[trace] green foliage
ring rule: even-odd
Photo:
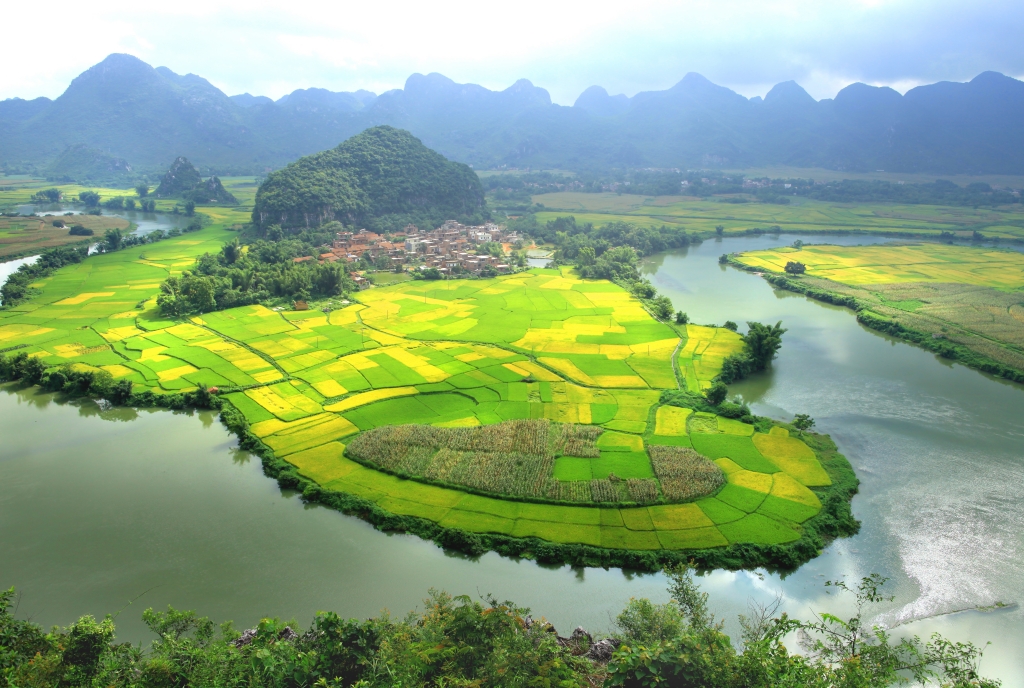
[[[87,208],[94,208],[98,206],[100,202],[100,195],[94,191],[83,191],[79,193],[79,201],[86,205]]]
[[[677,311],[675,315],[675,323],[679,325],[685,325],[689,323],[689,318],[688,314],[682,311]]]
[[[720,405],[725,399],[729,390],[726,385],[720,381],[716,381],[707,391],[705,395],[709,404],[716,406]]]
[[[308,260],[297,263],[293,259],[320,254],[321,250],[318,245],[332,238],[328,232],[299,232],[292,238],[270,241],[259,239],[253,242],[244,250],[237,238],[225,244],[218,255],[205,254],[198,259],[194,268],[178,277],[170,277],[162,284],[157,303],[164,315],[173,318],[257,303],[274,297],[290,299],[314,299],[338,296],[356,288],[344,263],[320,263],[315,260]],[[269,227],[267,233],[279,237],[284,236],[279,227]]]
[[[485,214],[484,194],[476,174],[468,166],[451,162],[425,146],[408,132],[388,126],[377,126],[345,141],[336,148],[303,158],[269,175],[258,190],[252,221],[262,227],[276,223],[285,227],[318,226],[333,219],[378,230],[398,229],[411,222],[429,228],[437,227],[446,219],[482,219]]]
[[[546,624],[528,622],[528,610],[486,597],[483,603],[432,591],[422,614],[411,614],[401,621],[384,616],[364,622],[343,619],[332,613],[319,613],[304,634],[277,619],[264,619],[242,635],[226,623],[217,634],[211,621],[192,612],[145,610],[144,621],[158,637],[146,654],[128,645],[112,644],[114,625],[109,617],[100,623],[87,616],[69,627],[44,634],[35,624],[14,619],[10,612],[13,589],[0,595],[0,669],[11,686],[98,686],[151,688],[159,686],[261,686],[269,688],[330,687],[457,686],[488,685],[572,688],[584,685],[595,668],[560,645]]]
[[[695,240],[680,227],[662,226],[658,228],[640,227],[620,221],[612,222],[597,228],[590,223],[578,224],[575,217],[570,215],[556,218],[540,226],[535,220],[509,224],[510,228],[529,234],[541,243],[549,243],[557,245],[556,260],[574,262],[579,265],[589,264],[590,254],[586,253],[582,263],[580,259],[581,252],[588,248],[593,248],[595,261],[611,247],[629,246],[642,255],[650,255],[657,252],[689,245]]]
[[[69,235],[82,236],[94,236],[94,231],[81,225],[76,224],[72,226],[69,230]]]
[[[797,414],[791,424],[796,428],[802,431],[808,430],[815,425],[815,421],[807,414]]]
[[[755,322],[748,322],[748,333],[742,337],[756,371],[764,370],[774,358],[782,343],[781,339],[786,330],[781,328],[781,321],[774,326],[766,325]]]
[[[798,275],[806,273],[806,267],[803,263],[796,261],[788,261],[785,266],[784,269],[787,274]]]
[[[30,199],[35,203],[57,203],[61,201],[63,196],[62,192],[56,188],[51,188],[36,192]]]

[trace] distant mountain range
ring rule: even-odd
[[[153,67],[130,55],[114,54],[77,77],[58,99],[0,100],[0,163],[10,169],[31,168],[41,172],[83,167],[84,149],[90,149],[93,170],[163,171],[178,155],[190,158],[204,173],[261,172],[333,146],[368,127],[385,124],[408,130],[448,158],[484,169],[504,166],[588,170],[615,168],[692,168],[782,165],[856,171],[929,172],[939,174],[1022,174],[1024,165],[1024,82],[993,72],[984,72],[968,83],[943,82],[915,88],[902,95],[889,88],[853,83],[832,99],[816,101],[793,81],[778,84],[763,98],[748,99],[693,72],[668,90],[613,96],[598,85],[585,90],[571,107],[552,104],[548,92],[524,79],[501,91],[455,82],[439,74],[411,75],[403,88],[377,95],[364,91],[338,93],[315,88],[296,91],[277,100],[246,94],[228,96],[201,77]],[[71,148],[76,165],[62,164]]]

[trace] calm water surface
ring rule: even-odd
[[[47,625],[118,610],[119,638],[150,640],[140,621],[141,609],[169,604],[247,626],[263,615],[294,617],[304,625],[319,608],[364,618],[386,607],[399,614],[416,607],[430,586],[473,595],[490,593],[528,605],[566,631],[577,625],[603,631],[630,596],[666,599],[662,577],[591,569],[547,568],[490,554],[474,560],[448,554],[412,536],[380,534],[363,523],[281,493],[211,415],[102,409],[92,402],[72,402],[8,385],[0,389],[0,588],[15,584],[23,594],[18,614]],[[878,572],[890,577],[895,600],[874,610],[879,621],[922,636],[938,631],[959,640],[992,641],[982,668],[1011,686],[1024,686],[1024,614],[1017,608],[991,613],[953,611],[1000,601],[1019,602],[1023,586],[1024,507],[1018,495],[1024,476],[1018,420],[1024,407],[1024,391],[861,328],[850,312],[773,290],[758,277],[716,264],[720,253],[789,244],[794,236],[712,240],[690,250],[651,258],[644,267],[652,281],[697,323],[780,321],[790,330],[772,373],[732,387],[761,414],[786,419],[805,411],[836,439],[863,481],[853,509],[864,524],[859,536],[838,542],[792,576],[720,572],[702,579],[717,612],[728,619],[728,632],[739,632],[734,618],[752,601],[782,595],[784,610],[805,618],[814,610],[844,611],[844,602],[824,594],[824,580]]]

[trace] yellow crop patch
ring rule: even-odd
[[[910,282],[941,282],[976,285],[1006,290],[1024,288],[1024,255],[1015,251],[1000,251],[984,248],[932,243],[921,244],[844,247],[828,245],[805,246],[800,249],[779,249],[751,252],[738,257],[745,264],[783,273],[787,261],[804,263],[808,274],[852,285],[888,284]]]
[[[251,374],[251,377],[257,382],[265,384],[281,379],[282,376],[280,372],[275,369],[271,369],[263,372],[255,373]],[[245,369],[239,366],[243,371]]]
[[[727,475],[745,470],[730,459],[726,458],[721,458],[714,461]]]
[[[679,530],[715,526],[709,517],[696,504],[690,503],[688,504],[676,504],[648,507],[652,522],[656,530]]]
[[[438,427],[473,427],[478,426],[481,424],[479,420],[476,416],[470,416],[453,420],[436,423],[433,424]]]
[[[620,376],[596,375],[591,378],[597,385],[608,388],[617,388],[648,387],[643,379],[637,376]]]
[[[773,483],[770,492],[771,495],[820,509],[821,505],[820,501],[814,493],[794,478],[785,473],[777,473],[773,475]]]
[[[0,342],[16,339],[29,339],[53,331],[52,328],[42,328],[32,325],[10,324],[0,326]]]
[[[656,425],[655,434],[666,436],[681,436],[687,434],[687,419],[692,413],[692,409],[688,409],[672,406],[660,406],[656,413]]]
[[[101,366],[101,368],[111,374],[115,378],[120,378],[132,374],[134,371],[126,366],[114,364],[116,365],[107,365]]]
[[[772,487],[773,481],[771,474],[760,473],[747,470],[741,470],[727,473],[727,482],[759,492],[765,493],[769,493]]]
[[[142,350],[138,360],[141,362],[158,362],[168,360],[168,357],[160,355],[168,348],[161,346],[155,346]]]
[[[332,380],[325,380],[327,381],[316,382],[312,383],[313,388],[325,397],[334,397],[346,394],[348,390],[336,381]]]
[[[123,327],[111,328],[104,332],[99,333],[105,340],[110,342],[119,341],[131,337],[138,336],[144,332],[133,325]]]
[[[198,371],[198,369],[190,365],[185,365],[158,372],[157,373],[158,379],[162,382],[168,382],[178,379],[184,375],[190,374]]]
[[[812,450],[799,439],[782,435],[757,433],[752,438],[755,446],[768,460],[803,484],[809,486],[823,486],[831,484],[831,480]]]
[[[339,413],[371,403],[385,399],[403,396],[407,396],[417,394],[415,387],[398,387],[394,388],[379,389],[356,394],[341,401],[326,406],[324,410]]]
[[[55,305],[79,305],[93,298],[114,296],[116,292],[85,292],[75,296],[66,298],[55,303]]]
[[[571,360],[562,358],[538,357],[539,362],[570,378],[589,385],[597,385],[595,380],[581,371]]]

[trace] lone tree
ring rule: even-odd
[[[793,426],[799,430],[806,431],[815,425],[815,421],[807,414],[796,414],[792,423]]]
[[[786,273],[795,275],[800,274],[804,274],[806,271],[806,267],[803,263],[796,261],[788,261],[784,269]]]
[[[98,207],[100,202],[100,195],[94,191],[88,190],[79,193],[79,200],[89,208]]]
[[[675,315],[675,323],[682,325],[688,324],[689,320],[688,314],[681,311],[677,311]]]
[[[148,195],[149,191],[149,184],[141,184],[137,186],[136,185],[135,190],[139,198],[144,198]]]
[[[706,392],[705,397],[710,404],[717,406],[725,400],[728,390],[727,386],[720,381],[716,381]]]
[[[764,371],[775,357],[782,343],[781,338],[787,330],[781,327],[781,320],[774,326],[766,325],[755,322],[748,322],[748,332],[743,337],[753,372]]]

